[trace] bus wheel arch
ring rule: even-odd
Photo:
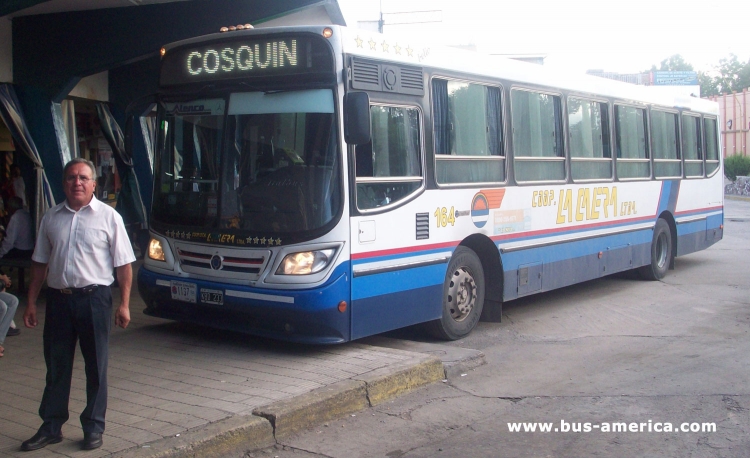
[[[481,260],[484,269],[485,287],[485,298],[480,320],[487,322],[500,322],[502,315],[503,294],[504,282],[504,272],[500,255],[498,248],[492,240],[485,236],[480,234],[473,234],[462,242],[461,245],[471,248]]]
[[[678,246],[677,226],[674,217],[671,213],[667,212],[663,212],[660,218],[662,218],[666,221],[670,228],[672,244],[672,252],[669,267],[670,271],[675,269],[675,259],[677,256],[678,250]]]
[[[426,324],[427,331],[436,337],[448,340],[457,340],[469,334],[484,315],[483,311],[488,302],[492,304],[495,300],[501,300],[502,289],[492,282],[487,282],[487,278],[495,278],[497,271],[502,272],[498,255],[493,257],[491,253],[498,253],[497,248],[488,238],[476,235],[467,239],[456,248],[447,266],[443,287],[441,318]]]
[[[654,281],[661,280],[666,274],[668,270],[674,268],[674,259],[676,251],[676,227],[673,219],[669,213],[663,213],[656,221],[653,231],[652,241],[650,245],[651,259],[649,264],[638,269],[639,274],[643,279]]]
[[[481,315],[485,295],[484,270],[478,255],[468,247],[460,245],[454,251],[448,263],[442,289],[442,296],[441,317],[436,320],[426,323],[426,330],[435,337],[446,340],[458,340],[468,335],[474,328],[478,322]]]

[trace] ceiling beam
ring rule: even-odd
[[[50,0],[5,0],[0,3],[0,17],[8,15],[24,9],[32,7],[38,4],[44,3]]]

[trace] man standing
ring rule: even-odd
[[[76,342],[79,341],[85,363],[87,404],[80,416],[84,437],[82,448],[86,451],[100,447],[105,426],[107,391],[108,341],[111,327],[112,301],[110,287],[114,280],[112,273],[115,267],[121,293],[121,303],[115,314],[115,324],[125,329],[130,321],[129,301],[132,279],[131,264],[135,257],[121,217],[116,211],[95,198],[96,174],[93,162],[80,158],[75,158],[66,164],[63,171],[63,184],[66,201],[50,209],[42,219],[32,260],[32,272],[24,321],[28,328],[37,326],[36,303],[43,281],[47,276],[46,314],[43,337],[45,362],[47,367],[46,385],[39,410],[43,423],[36,434],[22,444],[21,451],[35,450],[62,441],[61,427],[69,419],[68,406]]]

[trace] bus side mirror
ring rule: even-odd
[[[344,131],[345,141],[349,144],[358,145],[368,143],[371,139],[371,123],[370,116],[369,97],[366,92],[350,92],[344,95]]]

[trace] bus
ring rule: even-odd
[[[632,269],[648,280],[661,280],[674,265],[675,257],[705,249],[723,237],[723,177],[716,103],[693,97],[676,97],[658,90],[585,75],[563,75],[538,65],[429,45],[334,25],[256,29],[249,26],[169,44],[162,49],[149,246],[136,280],[149,315],[296,342],[324,344],[340,343],[420,323],[442,339],[459,339],[469,334],[481,318],[497,321],[506,301]]]

